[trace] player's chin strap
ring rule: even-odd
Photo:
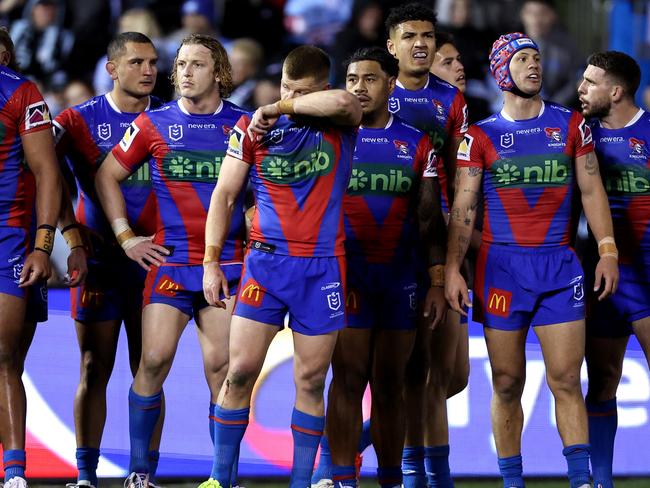
[[[519,89],[519,87],[515,84],[513,79],[513,86],[509,91],[515,95],[516,95],[522,98],[529,99],[530,99],[536,96],[540,93],[541,89],[534,93],[530,94],[531,93],[526,93]]]
[[[112,221],[111,226],[118,242],[125,252],[138,244],[145,241],[151,240],[151,237],[136,236],[132,229],[130,227],[127,218],[118,218]]]

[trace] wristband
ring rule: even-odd
[[[221,248],[213,245],[208,245],[210,246],[206,246],[203,262],[204,265],[214,262],[218,262],[220,257],[221,252]]]
[[[146,238],[138,238],[130,227],[127,218],[119,218],[112,221],[111,226],[119,245],[126,251]]]
[[[79,247],[84,247],[83,240],[79,228],[79,224],[74,223],[65,227],[60,231],[65,240],[70,250],[75,249]]]
[[[53,249],[54,241],[55,228],[51,225],[43,224],[38,227],[36,232],[35,243],[34,249],[44,252],[49,255],[51,255]]]
[[[278,110],[281,114],[285,114],[290,115],[295,114],[294,103],[294,99],[284,99],[286,100],[281,100],[275,103]]]
[[[618,251],[615,242],[614,237],[608,236],[601,239],[598,243],[598,252],[600,257],[613,257],[618,259]]]
[[[431,282],[431,287],[444,287],[445,283],[445,276],[444,265],[439,264],[429,267],[428,271]]]

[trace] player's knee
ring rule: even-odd
[[[520,401],[523,391],[525,382],[524,376],[515,375],[503,372],[499,373],[493,372],[493,387],[495,395],[497,395],[501,401],[508,403]]]
[[[450,398],[457,394],[461,392],[468,386],[469,380],[469,364],[465,365],[461,367],[455,369],[448,387],[447,394],[447,398]]]
[[[570,395],[579,394],[581,397],[580,371],[579,369],[573,370],[561,370],[550,373],[547,373],[547,379],[550,389],[555,396],[562,395]]]
[[[138,369],[138,373],[150,378],[163,376],[166,371],[168,371],[172,361],[172,356],[159,351],[143,351],[140,364]]]
[[[303,371],[296,373],[296,388],[298,392],[306,395],[314,399],[319,399],[323,397],[323,395],[326,379],[327,370],[323,371],[317,370],[319,371]]]
[[[23,362],[19,348],[13,348],[4,346],[0,344],[0,368],[4,370],[18,371],[22,371],[23,366]]]
[[[255,371],[245,365],[233,365],[228,370],[226,380],[226,385],[227,389],[226,394],[234,390],[241,391],[248,391],[252,389],[256,379]]]
[[[111,368],[104,364],[96,356],[96,355],[89,351],[84,351],[81,355],[81,383],[87,387],[94,386],[100,384],[107,384],[111,372]]]

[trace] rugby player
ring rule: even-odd
[[[61,180],[55,153],[49,113],[46,103],[34,84],[6,66],[12,63],[10,51],[3,42],[0,66],[0,88],[4,102],[0,110],[0,120],[4,129],[4,136],[0,146],[0,159],[3,163],[0,178],[3,191],[0,197],[0,237],[5,260],[0,272],[0,375],[3,379],[0,388],[0,435],[3,446],[4,486],[8,488],[26,488],[25,469],[26,460],[25,449],[26,398],[22,378],[25,357],[34,331],[34,323],[26,325],[26,301],[29,287],[47,280],[51,273],[49,256],[53,249],[55,227],[60,207],[61,193]],[[32,252],[30,252],[30,225],[33,210],[34,194],[28,191],[32,177],[34,182],[37,228]]]
[[[355,149],[351,179],[344,201],[344,213],[346,237],[347,279],[346,307],[348,327],[340,331],[332,361],[333,373],[327,412],[328,437],[333,461],[333,481],[338,486],[357,486],[355,461],[362,423],[362,400],[366,385],[370,381],[372,397],[371,434],[378,460],[377,479],[382,487],[402,486],[401,456],[404,443],[405,422],[402,390],[406,365],[415,340],[417,299],[416,271],[418,263],[418,208],[427,216],[440,213],[438,196],[434,190],[421,191],[421,186],[430,183],[421,179],[437,176],[431,144],[428,136],[408,125],[388,111],[388,100],[398,74],[398,61],[382,48],[368,48],[356,51],[348,61],[346,87],[361,103],[363,115]],[[442,287],[438,287],[434,326],[440,321],[446,308]],[[431,235],[422,231],[427,243],[421,247],[428,250]]]
[[[131,373],[135,375],[140,360],[141,340],[142,290],[145,272],[125,255],[115,239],[109,223],[101,207],[95,188],[95,177],[99,166],[140,112],[160,106],[159,100],[150,96],[156,81],[158,56],[150,39],[141,33],[127,32],[118,35],[109,43],[106,69],[113,80],[113,90],[65,110],[54,119],[54,127],[57,153],[62,164],[68,164],[80,190],[75,216],[69,198],[64,198],[59,224],[70,246],[78,249],[80,244],[86,244],[89,254],[89,273],[84,285],[71,290],[71,312],[74,319],[80,351],[80,379],[75,396],[74,409],[78,477],[76,485],[97,486],[96,472],[106,415],[106,389],[113,369],[121,325],[123,321],[128,341]],[[148,172],[141,171],[122,184],[129,220],[139,234],[152,235],[155,230],[155,201]],[[159,453],[160,425],[150,450],[150,473],[155,473]]]
[[[249,174],[256,201],[249,248],[245,261],[241,287],[231,327],[229,370],[216,407],[215,457],[210,479],[200,486],[227,486],[233,460],[247,426],[252,391],[272,339],[283,326],[287,311],[294,342],[294,376],[296,387],[296,401],[291,420],[294,448],[290,487],[303,488],[309,485],[316,453],[325,422],[323,392],[326,377],[339,330],[345,326],[345,259],[342,205],[350,174],[357,127],[361,118],[361,107],[356,97],[342,90],[327,90],[330,65],[328,55],[314,46],[301,46],[290,52],[283,64],[280,102],[258,108],[253,117],[242,117],[233,131],[220,178],[212,198],[207,222],[204,288],[208,303],[225,306],[218,294],[231,295],[223,273],[224,241],[231,218],[232,208]]]
[[[590,129],[581,114],[541,99],[542,74],[539,47],[523,33],[512,33],[500,37],[493,45],[490,55],[490,70],[504,95],[504,106],[501,112],[472,126],[458,149],[456,195],[451,214],[446,264],[446,294],[452,308],[461,314],[463,305],[470,306],[467,285],[459,271],[471,238],[479,195],[483,195],[485,219],[474,284],[474,316],[483,324],[492,373],[492,425],[504,487],[523,487],[521,448],[523,421],[521,398],[525,381],[525,342],[529,326],[533,326],[543,352],[547,381],[555,400],[556,423],[563,443],[571,488],[590,487],[589,452],[586,412],[580,386],[580,369],[584,355],[585,326],[584,321],[586,295],[582,269],[570,245],[573,187],[577,184],[588,222],[599,244],[600,259],[595,271],[595,286],[602,300],[614,292],[619,277],[611,218],[594,151]]]
[[[601,301],[593,300],[588,304],[586,356],[589,383],[586,401],[588,416],[594,488],[613,488],[612,461],[617,422],[616,391],[621,378],[624,355],[630,334],[634,332],[648,360],[650,352],[650,235],[647,231],[650,218],[650,190],[647,160],[650,153],[646,145],[650,142],[650,115],[635,104],[634,98],[640,82],[641,72],[635,60],[621,52],[610,51],[591,54],[578,91],[584,116],[593,119],[591,126],[595,147],[614,223],[614,236],[619,245],[620,279],[616,295]],[[588,274],[597,261],[592,248],[583,261]]]
[[[388,50],[399,60],[399,77],[389,102],[390,111],[429,135],[434,149],[442,197],[441,206],[446,216],[453,195],[452,180],[446,176],[454,174],[456,150],[467,127],[467,107],[463,96],[459,89],[430,73],[436,54],[435,35],[436,15],[430,8],[421,4],[407,4],[391,10],[385,24],[390,37],[387,43]],[[407,488],[424,486],[426,472],[430,483],[434,482],[446,487],[451,481],[448,461],[449,451],[445,401],[457,350],[464,329],[458,326],[461,318],[451,311],[433,338],[429,315],[419,323],[414,351],[408,365],[405,390],[407,410],[407,427],[403,460],[404,483]],[[431,284],[443,278],[444,255],[437,259],[422,263],[421,268],[428,268]],[[419,289],[426,290],[430,283],[422,269]],[[429,363],[432,356],[441,357],[434,363]],[[434,407],[440,412],[435,414],[426,409]],[[431,388],[427,387],[427,377],[431,380]]]
[[[129,420],[131,445],[130,474],[125,483],[126,488],[146,488],[149,484],[148,448],[161,409],[162,385],[170,370],[181,334],[191,318],[195,317],[204,363],[204,371],[214,405],[227,369],[229,325],[233,299],[223,309],[207,306],[202,288],[205,221],[208,206],[227,146],[230,130],[245,112],[225,100],[232,88],[231,68],[224,47],[211,36],[196,34],[184,38],[177,52],[172,73],[172,81],[181,99],[139,115],[100,167],[95,179],[98,195],[118,241],[128,256],[148,271],[144,287],[142,327],[142,356],[129,396]],[[136,235],[129,223],[120,184],[147,162],[157,204],[157,227],[153,238]],[[224,268],[229,288],[237,290],[242,263],[244,229],[243,196],[238,196],[223,248]]]

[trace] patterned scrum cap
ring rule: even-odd
[[[510,73],[509,65],[510,61],[514,54],[520,50],[527,48],[531,48],[539,51],[539,47],[534,41],[524,34],[519,32],[507,34],[501,36],[494,42],[489,56],[490,66],[490,72],[495,79],[500,89],[504,91],[511,91],[515,86]]]

